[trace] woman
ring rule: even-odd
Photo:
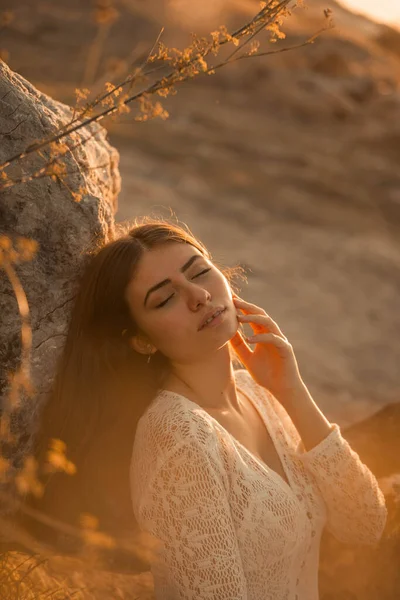
[[[318,600],[318,544],[325,526],[341,541],[374,544],[381,538],[387,515],[384,497],[375,478],[342,436],[338,425],[327,420],[312,399],[300,375],[291,344],[274,321],[262,308],[241,299],[232,290],[231,275],[238,271],[220,268],[200,241],[186,229],[161,221],[148,219],[132,228],[126,235],[102,248],[92,259],[82,279],[52,397],[43,419],[43,432],[66,441],[71,459],[79,465],[74,508],[104,515],[122,510],[129,453],[131,502],[139,528],[160,541],[152,565],[156,598],[166,600]],[[60,486],[54,485],[46,503],[59,505],[62,495]],[[239,324],[248,322],[255,335],[246,338]],[[244,368],[233,369],[238,360]]]

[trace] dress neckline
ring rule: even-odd
[[[269,434],[273,444],[289,483],[276,471],[269,466],[260,458],[252,452],[245,446],[216,419],[198,404],[180,393],[165,389],[160,390],[163,393],[171,394],[181,398],[198,409],[204,410],[211,419],[229,435],[232,440],[265,470],[269,473],[294,496],[298,498],[290,482],[292,481],[291,476],[285,465],[282,454],[281,447],[268,421],[264,416],[250,395],[245,392],[241,386],[236,383],[236,389],[242,393],[251,403],[257,411]]]
[[[252,399],[250,395],[245,392],[238,384],[236,387],[251,403],[257,412],[272,441],[273,445],[281,464],[282,469],[286,476],[288,482],[276,471],[268,465],[260,458],[251,452],[242,444],[234,438],[241,446],[251,454],[251,456],[258,460],[258,462],[280,480],[286,488],[289,488],[290,492],[294,493],[294,490],[291,484],[291,478],[290,474],[286,468],[281,450],[282,450],[280,443],[277,439],[268,419],[265,419],[264,415],[259,409],[256,402]]]

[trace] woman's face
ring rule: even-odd
[[[136,350],[149,353],[148,343],[160,351],[171,360],[181,363],[188,363],[203,359],[211,351],[216,351],[230,340],[238,330],[237,312],[232,300],[232,295],[229,283],[219,269],[198,250],[188,243],[168,242],[144,253],[140,261],[134,278],[127,287],[126,296],[132,315],[142,334],[133,338],[132,342]],[[200,329],[201,323],[209,311],[215,312],[217,308],[225,308],[223,314],[212,324]]]

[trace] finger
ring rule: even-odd
[[[249,303],[241,299],[237,298],[233,298],[233,301],[236,307],[240,308],[242,310],[246,313],[251,314],[266,314],[265,310],[258,306],[254,304]]]
[[[246,340],[251,343],[269,343],[274,345],[281,350],[286,352],[291,348],[291,344],[286,340],[282,339],[281,337],[277,335],[272,333],[266,334],[259,334],[247,337]]]
[[[256,333],[260,333],[263,328],[267,328],[271,332],[282,337],[283,339],[287,339],[275,321],[268,315],[257,315],[251,314],[249,315],[238,315],[238,320],[242,323],[248,322],[252,328]]]

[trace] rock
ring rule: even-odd
[[[93,123],[62,140],[70,147],[79,146],[67,152],[63,161],[68,175],[54,181],[48,176],[17,184],[1,191],[0,216],[0,236],[9,236],[14,242],[18,236],[35,239],[39,246],[35,258],[29,262],[22,262],[16,266],[16,272],[26,294],[29,306],[32,331],[31,377],[36,393],[34,398],[24,399],[12,422],[18,448],[3,448],[18,466],[29,447],[40,406],[51,385],[55,363],[64,341],[67,321],[76,290],[77,277],[83,265],[85,252],[96,242],[102,243],[114,238],[114,216],[117,210],[117,197],[120,189],[119,154],[106,140],[107,132],[102,126]],[[72,109],[42,93],[22,77],[0,62],[0,164],[19,153],[36,140],[53,134],[71,119]],[[0,406],[4,407],[9,388],[7,374],[18,367],[21,354],[20,318],[13,289],[4,271],[0,269]],[[46,163],[50,155],[48,147],[41,150],[42,156],[35,152],[11,164],[5,171],[11,180],[34,173]],[[79,193],[81,197],[75,199],[72,193]],[[77,145],[89,138],[88,143]]]

